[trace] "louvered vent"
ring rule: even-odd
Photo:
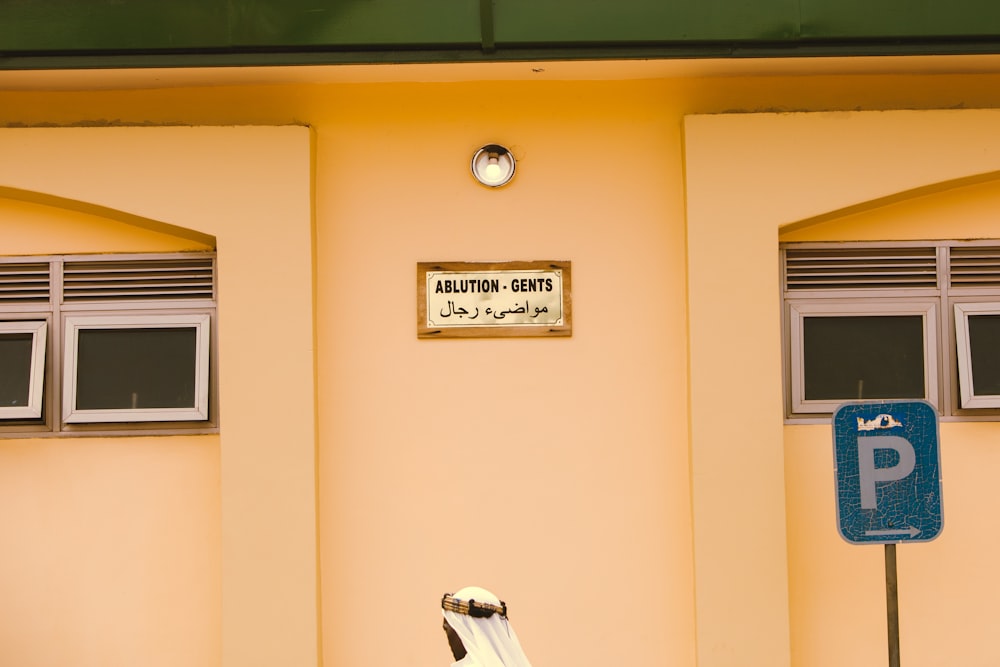
[[[950,252],[950,287],[954,288],[973,287],[1000,287],[1000,247],[981,247],[967,246],[965,247],[951,247]]]
[[[46,303],[49,299],[50,293],[50,276],[49,263],[0,263],[0,304]]]
[[[210,257],[193,259],[146,260],[126,261],[84,261],[66,262],[64,269],[64,302],[98,301],[167,300],[210,299],[214,298],[213,261]]]
[[[932,247],[882,248],[844,248],[816,249],[786,248],[786,291],[807,290],[901,289],[936,288],[936,249]]]

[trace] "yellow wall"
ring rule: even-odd
[[[897,547],[902,644],[909,664],[911,655],[920,656],[921,664],[992,664],[1000,659],[1000,651],[980,639],[990,634],[994,614],[991,601],[1000,595],[1000,579],[990,575],[1000,543],[991,530],[982,530],[983,521],[1000,509],[991,478],[1000,467],[1000,453],[995,446],[1000,434],[996,422],[946,423],[940,425],[944,480],[945,530],[933,543]],[[830,474],[831,428],[824,426],[787,426],[785,441],[785,462],[788,497],[792,596],[794,653],[797,664],[832,666],[859,662],[884,650],[886,638],[884,611],[874,598],[866,604],[858,603],[885,585],[881,548],[849,546],[834,535],[833,478]],[[805,220],[782,231],[781,241],[813,241],[952,238],[957,239],[996,238],[1000,227],[1000,184],[994,171],[901,192],[899,196],[862,203],[839,215]],[[813,628],[837,624],[854,617],[855,630],[849,638],[817,637]],[[968,155],[943,159],[961,169]],[[998,119],[989,116],[981,129],[986,132]],[[979,146],[986,152],[996,151],[987,145]]]
[[[329,665],[357,664],[371,659],[374,646],[387,663],[449,663],[436,604],[442,593],[479,582],[507,599],[526,650],[537,664],[660,660],[672,664],[691,664],[693,634],[685,366],[684,224],[681,212],[680,164],[664,164],[661,156],[680,152],[678,127],[667,126],[642,86],[618,89],[614,105],[595,98],[587,86],[510,92],[502,106],[479,85],[432,89],[408,85],[365,88],[321,101],[324,129],[317,130],[317,230],[321,519],[325,655]],[[572,260],[574,327],[571,339],[417,340],[415,324],[416,261]],[[519,161],[515,182],[495,192],[475,184],[467,168],[473,151],[490,141],[508,144]],[[387,644],[381,618],[388,603],[404,622]]]
[[[905,219],[929,210],[964,211],[965,229],[994,236],[987,182],[968,197],[940,184],[1000,169],[993,111],[851,112],[844,110],[1000,105],[1000,79],[980,60],[948,73],[886,71],[877,59],[865,73],[857,60],[819,74],[718,65],[656,72],[655,64],[553,65],[393,68],[326,68],[292,70],[284,84],[274,71],[242,73],[244,83],[173,86],[168,73],[108,86],[82,75],[85,90],[38,91],[19,83],[0,93],[0,125],[81,125],[0,129],[1,229],[19,239],[4,254],[201,246],[214,237],[220,265],[220,435],[196,437],[0,440],[0,501],[25,513],[2,513],[0,573],[28,569],[29,578],[0,574],[16,594],[0,601],[0,618],[17,620],[17,643],[0,642],[0,663],[103,665],[351,665],[366,661],[414,664],[450,663],[436,607],[440,594],[473,583],[491,588],[507,600],[522,643],[535,664],[603,665],[636,662],[697,667],[883,664],[885,640],[881,550],[847,546],[835,534],[829,427],[782,425],[778,239],[859,236],[876,226],[895,237],[932,234],[937,221],[923,218],[916,232]],[[938,542],[899,549],[903,654],[908,665],[994,664],[999,657],[969,634],[989,621],[983,590],[1000,586],[987,565],[1000,546],[957,513],[994,506],[987,489],[993,424],[949,424],[942,431],[946,480],[966,473],[973,484],[946,486],[946,529]],[[567,259],[573,263],[574,332],[569,339],[416,340],[414,268],[418,261]],[[467,171],[472,152],[489,141],[507,144],[519,161],[515,182],[495,192],[476,185]],[[136,532],[148,517],[176,526],[164,537],[189,568],[169,586],[149,573],[172,563],[170,553]],[[76,547],[60,577],[83,592],[35,588],[57,566],[35,556],[49,545]],[[113,563],[121,541],[134,547],[127,592],[106,600],[93,592],[119,588]],[[93,498],[74,475],[80,458],[105,476]],[[79,533],[75,514],[101,516],[103,533]],[[840,110],[834,113],[747,113],[764,110]],[[978,612],[979,627],[948,609]],[[136,628],[124,646],[112,629]],[[52,233],[40,240],[31,216]],[[93,629],[95,613],[114,622]],[[139,499],[115,507],[108,496]]]
[[[0,591],[0,653],[5,664],[32,665],[70,664],[92,666],[113,664],[190,665],[218,664],[220,631],[219,566],[219,450],[214,436],[170,438],[11,440],[0,448]]]
[[[993,175],[1000,164],[1000,143],[994,135],[1000,112],[976,111],[780,114],[690,117],[686,122],[689,222],[691,254],[689,272],[693,286],[696,279],[738,283],[740,290],[704,290],[691,312],[692,339],[726,324],[725,314],[749,302],[769,316],[740,318],[740,340],[759,345],[770,354],[768,368],[735,375],[731,370],[748,348],[728,340],[707,339],[703,350],[692,344],[692,412],[695,425],[700,402],[709,408],[726,390],[745,397],[728,415],[727,424],[749,423],[762,414],[777,418],[773,401],[781,395],[777,298],[779,291],[776,248],[782,226],[790,230],[781,240],[899,239],[996,237],[999,201]],[[783,450],[774,458],[774,442],[760,437],[764,429],[754,430],[744,467],[724,470],[704,483],[707,497],[719,498],[726,492],[765,496],[758,483],[765,476],[784,478],[788,544],[788,581],[792,665],[873,664],[886,653],[883,549],[848,545],[836,535],[830,425],[784,427]],[[998,585],[985,553],[996,554],[1000,544],[994,536],[973,527],[999,505],[987,479],[995,464],[996,423],[944,423],[941,429],[946,529],[934,543],[899,547],[901,652],[907,665],[994,664],[1000,657],[996,648],[978,639],[992,613],[991,597]],[[733,563],[711,539],[718,537],[721,518],[699,508],[696,494],[695,513],[696,550],[700,547],[699,530],[708,533],[705,558],[696,556],[697,567],[706,561],[722,570]],[[697,428],[693,428],[692,451],[702,446],[724,457],[721,439],[700,441]],[[740,219],[739,243],[717,242],[732,235],[734,216]],[[724,619],[722,595],[708,611]],[[753,243],[771,246],[772,252],[746,252]],[[747,516],[767,508],[760,500],[745,511]],[[772,561],[762,575],[781,579]],[[828,213],[845,210],[851,214],[828,220]],[[710,435],[733,430],[716,425]],[[695,453],[695,493],[699,463]],[[718,198],[719,190],[738,196]]]
[[[2,644],[3,663],[26,665],[183,665],[316,664],[318,650],[316,537],[314,359],[310,134],[306,128],[157,128],[10,129],[0,132],[0,182],[11,197],[1,208],[12,215],[7,253],[129,251],[202,248],[205,238],[216,237],[219,255],[219,359],[222,432],[219,437],[8,439],[0,448],[5,513],[3,562],[5,631],[13,636]],[[63,212],[37,202],[60,202]],[[35,234],[23,233],[34,222]]]
[[[220,548],[219,439],[211,435],[167,438],[13,439],[0,444],[0,592],[0,663],[24,665],[139,663],[152,665],[211,664],[219,662],[220,613],[219,576]],[[0,200],[0,231],[4,255],[112,252],[165,252],[206,249],[202,244],[72,209],[9,198]]]

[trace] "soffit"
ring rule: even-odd
[[[988,74],[1000,72],[1000,55],[954,55],[950,56],[876,56],[854,57],[672,59],[539,61],[478,63],[318,65],[240,67],[194,67],[0,70],[0,90],[13,91],[135,90],[190,87],[292,84],[499,81],[595,81],[729,77],[873,75],[939,75]]]

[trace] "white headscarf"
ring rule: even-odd
[[[479,618],[453,611],[443,609],[442,612],[445,619],[461,639],[468,654],[461,660],[452,664],[456,667],[532,667],[524,653],[513,629],[506,618],[499,613],[495,613],[487,618]],[[451,596],[457,600],[466,601],[473,600],[498,606],[504,605],[492,592],[476,587],[465,587]]]

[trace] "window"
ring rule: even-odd
[[[215,258],[211,253],[165,255],[93,256],[55,256],[23,262],[15,258],[0,258],[0,369],[0,433],[57,434],[103,431],[131,431],[214,430],[217,425],[213,385],[213,321],[215,314]]]
[[[203,315],[65,317],[65,368],[63,418],[67,423],[205,420],[208,416],[208,357],[209,315]]]
[[[44,321],[16,321],[12,322],[0,322],[0,419],[32,419],[41,417],[47,325]]]
[[[986,303],[955,303],[956,340],[961,402],[962,408],[1000,408],[1000,302]]]
[[[935,374],[927,371],[936,367],[936,321],[934,304],[883,303],[879,304],[795,304],[791,306],[792,358],[794,412],[833,412],[843,401],[859,399],[909,398],[936,401]]]
[[[786,416],[791,419],[823,418],[843,402],[861,399],[926,399],[945,416],[996,419],[1000,414],[1000,298],[1000,243],[943,241],[930,243],[886,244],[837,243],[787,244],[782,246],[786,387]]]

